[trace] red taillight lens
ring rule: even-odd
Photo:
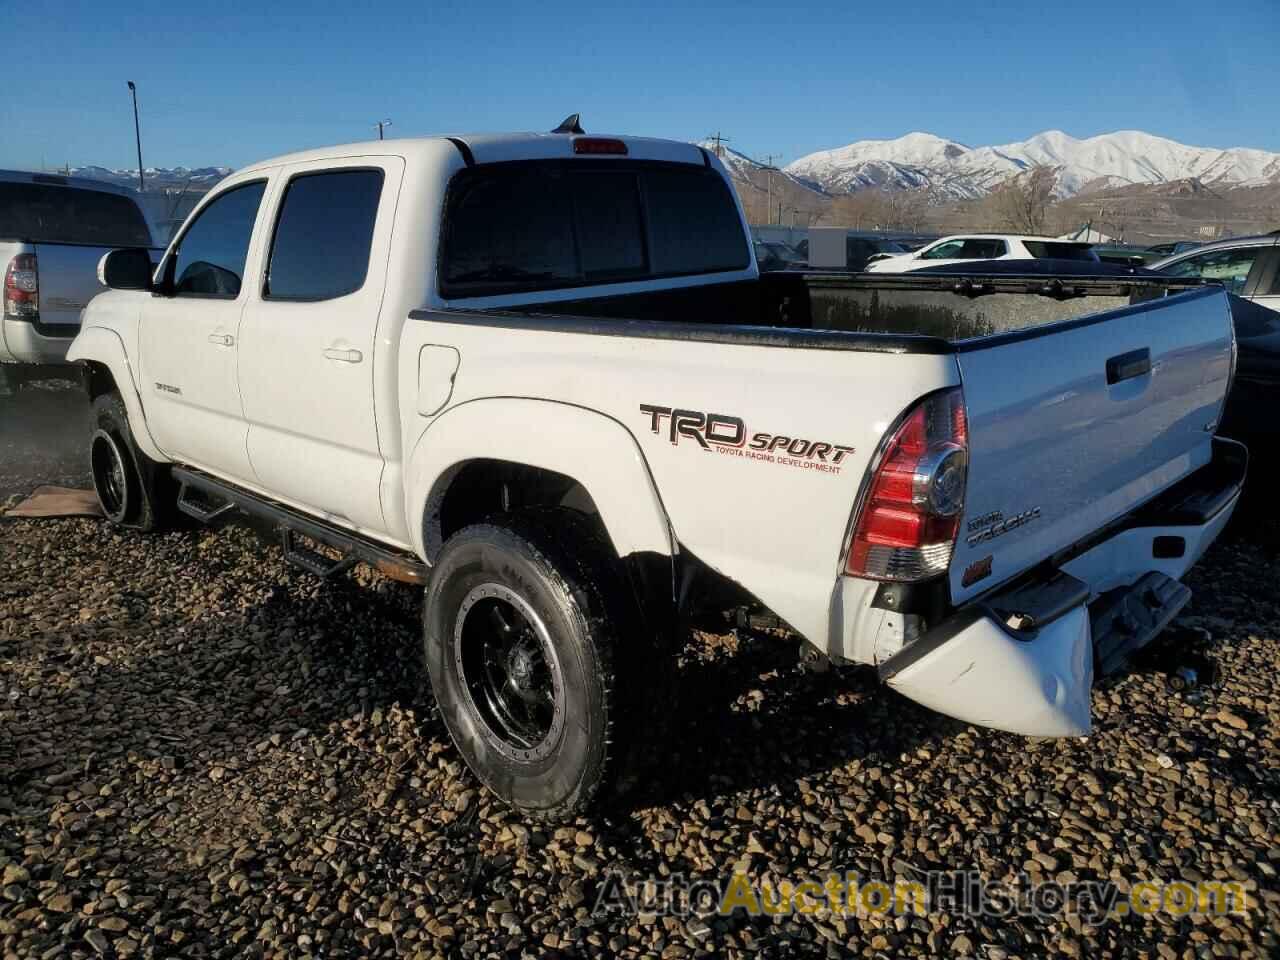
[[[919,580],[944,572],[949,564],[962,513],[967,472],[967,426],[961,389],[956,388],[927,396],[912,409],[885,446],[855,524],[845,571],[851,575],[883,580]]]
[[[24,319],[35,319],[38,315],[38,296],[39,290],[36,254],[18,254],[11,259],[6,269],[4,281],[4,314]]]
[[[611,138],[589,137],[578,137],[573,140],[573,150],[575,154],[584,155],[627,155],[628,151],[626,144],[621,140]]]

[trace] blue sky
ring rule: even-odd
[[[146,165],[240,165],[289,150],[372,137],[374,120],[391,117],[391,135],[550,128],[569,112],[580,111],[588,130],[695,139],[719,129],[747,154],[780,154],[785,162],[817,149],[922,129],[974,145],[1016,141],[1048,128],[1082,137],[1119,129],[1141,129],[1195,145],[1280,149],[1280,0],[1237,0],[1227,5],[1167,0],[1038,3],[978,0],[775,3],[656,2],[346,3],[330,7],[279,0],[242,13],[216,12],[218,4],[52,4],[39,10],[0,0],[8,27],[6,95],[0,103],[0,167],[136,164],[127,79],[138,82]]]

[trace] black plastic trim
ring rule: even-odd
[[[469,146],[465,141],[460,138],[454,137],[447,138],[458,150],[462,157],[464,162],[467,167],[475,167],[477,164],[474,155]]]
[[[1151,373],[1151,362],[1150,349],[1145,347],[1109,358],[1106,362],[1106,381],[1108,385],[1113,385],[1126,380],[1135,378]]]
[[[887,681],[898,673],[922,659],[965,630],[977,623],[987,615],[987,611],[980,605],[971,605],[963,608],[915,641],[876,666],[881,681]]]
[[[900,334],[861,333],[743,325],[675,323],[549,314],[456,309],[448,311],[414,310],[408,316],[412,320],[507,329],[652,339],[895,354],[947,355],[954,352],[953,345],[939,338]]]
[[[889,610],[900,614],[921,616],[928,623],[934,623],[946,615],[950,607],[950,594],[948,580],[945,574],[921,581],[905,582],[881,581],[878,586],[871,604],[873,608]]]

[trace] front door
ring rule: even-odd
[[[366,158],[298,164],[282,170],[280,198],[273,231],[265,243],[266,277],[247,303],[241,328],[239,382],[248,428],[249,457],[260,485],[295,505],[374,534],[386,533],[379,492],[383,463],[375,421],[374,353],[395,205],[404,162],[396,158]]]
[[[261,179],[228,187],[204,205],[171,248],[161,272],[161,291],[143,304],[140,338],[141,390],[150,430],[159,448],[172,458],[234,479],[251,480],[253,476],[246,453],[246,426],[236,382],[240,322],[251,283],[243,282],[253,258],[252,242],[267,183]]]

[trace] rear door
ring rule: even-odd
[[[1107,525],[1208,462],[1230,371],[1233,327],[1226,295],[1216,286],[1080,319],[958,343],[958,358],[969,421],[970,462],[964,519],[950,570],[952,597],[957,603],[1029,568]]]
[[[160,449],[173,458],[234,479],[249,480],[252,476],[246,453],[246,426],[235,380],[240,321],[252,282],[248,279],[258,263],[262,229],[254,230],[261,217],[268,180],[264,177],[228,186],[211,199],[194,215],[168,253],[160,274],[164,294],[148,298],[143,306],[140,338],[141,390],[150,430]]]
[[[256,478],[267,490],[299,506],[373,533],[386,532],[379,492],[383,461],[377,437],[373,375],[376,331],[383,295],[396,200],[403,171],[401,158],[365,157],[295,164],[281,170],[282,185],[265,251],[267,271],[246,307],[238,357],[240,390],[248,425],[248,449]]]

